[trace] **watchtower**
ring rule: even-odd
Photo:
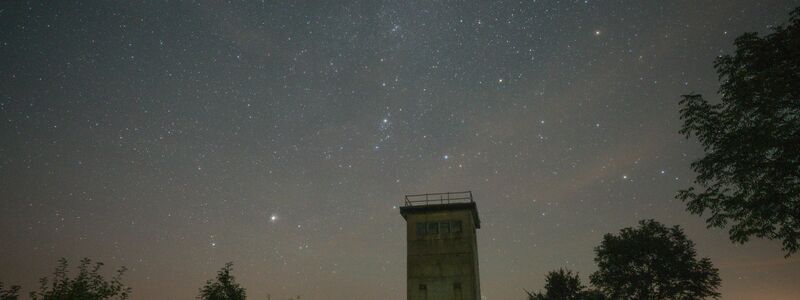
[[[476,229],[481,228],[476,204],[473,200],[471,191],[413,195],[406,195],[404,205],[399,209],[407,224],[407,300],[481,300],[476,235]]]

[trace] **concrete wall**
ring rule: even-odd
[[[466,209],[455,209],[440,211],[422,211],[407,214],[407,242],[408,249],[407,270],[408,274],[407,291],[407,300],[480,300],[480,289],[476,237],[476,225],[472,210]],[[417,224],[422,223],[446,222],[450,224],[456,221],[461,221],[462,227],[460,232],[418,235]],[[424,284],[425,290],[419,287]]]

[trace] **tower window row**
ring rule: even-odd
[[[455,233],[460,233],[462,230],[462,221],[458,220],[454,220],[450,221],[426,222],[418,222],[416,225],[416,230],[417,236],[433,235]]]

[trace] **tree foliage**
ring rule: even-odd
[[[595,261],[598,265],[598,271],[590,276],[590,281],[611,299],[694,299],[717,298],[721,295],[716,290],[720,285],[720,278],[716,269],[708,258],[697,259],[693,241],[688,240],[679,226],[669,228],[653,220],[641,220],[638,228],[623,228],[619,235],[606,234],[599,246],[595,248],[596,256]]]
[[[560,269],[557,271],[550,271],[546,276],[545,292],[529,293],[529,300],[585,300],[604,299],[603,295],[597,291],[589,290],[582,284],[578,274],[574,274],[569,270]]]
[[[70,278],[68,272],[68,264],[66,259],[61,258],[58,265],[55,269],[52,280],[45,277],[40,279],[40,290],[37,292],[31,292],[30,297],[34,300],[90,300],[113,299],[127,299],[131,293],[131,288],[124,285],[121,281],[121,277],[127,269],[124,266],[117,270],[116,275],[107,282],[99,272],[104,263],[98,262],[93,263],[90,259],[86,258],[82,259],[78,267],[78,274],[74,278]]]
[[[704,148],[705,156],[691,163],[691,167],[698,175],[694,182],[699,188],[690,187],[680,191],[677,197],[686,203],[690,212],[701,216],[708,211],[707,225],[711,227],[729,228],[731,241],[744,243],[752,236],[782,241],[787,257],[800,249],[800,6],[792,12],[788,25],[775,27],[771,34],[761,37],[756,33],[745,33],[735,40],[736,53],[717,58],[714,64],[721,81],[719,92],[722,101],[713,104],[697,94],[684,95],[680,103],[683,126],[680,132],[687,137],[696,136]]]
[[[231,274],[233,262],[228,262],[217,274],[216,280],[208,280],[203,288],[200,289],[199,299],[208,300],[244,300],[246,297],[245,289],[235,282],[234,278]]]
[[[6,289],[3,284],[4,283],[0,282],[0,300],[17,300],[19,296],[18,294],[21,287],[17,285],[13,285]]]

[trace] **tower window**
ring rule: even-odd
[[[462,231],[462,222],[460,221],[453,221],[451,225],[452,232],[457,233]]]
[[[440,224],[436,222],[429,222],[427,228],[427,233],[430,234],[438,234],[439,230],[438,225]]]
[[[420,284],[419,287],[420,290],[427,290],[427,285],[425,284]]]
[[[450,231],[451,227],[449,222],[441,222],[439,228],[440,226],[440,229],[441,233],[445,234],[450,233]]]
[[[429,222],[417,222],[415,226],[416,226],[416,235],[420,237],[428,235],[434,235],[443,234],[458,233],[462,232],[463,228],[462,221],[458,220],[449,220],[451,221]]]

